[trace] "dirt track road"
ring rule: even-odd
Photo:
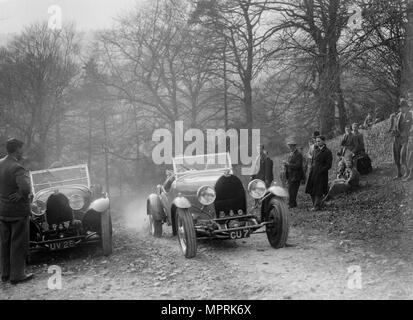
[[[264,234],[253,235],[251,238],[239,241],[213,241],[199,243],[197,257],[188,261],[182,255],[176,239],[172,237],[171,228],[166,228],[163,239],[155,239],[147,235],[145,230],[134,228],[145,223],[146,216],[141,214],[131,217],[130,213],[115,217],[114,252],[110,257],[103,257],[98,249],[88,248],[58,253],[52,256],[44,255],[36,256],[35,263],[28,268],[36,274],[36,278],[29,283],[12,286],[8,284],[1,284],[0,299],[7,299],[358,299],[404,299],[413,298],[412,265],[408,262],[370,253],[351,243],[339,243],[313,231],[305,231],[301,229],[291,229],[288,247],[276,251],[270,247]],[[48,268],[52,265],[57,265],[62,268],[62,290],[52,290],[48,289]],[[360,270],[362,289],[357,289],[359,282],[354,280]],[[356,274],[350,275],[348,268],[355,270]]]

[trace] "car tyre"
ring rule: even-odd
[[[178,208],[176,215],[176,222],[178,238],[181,248],[183,253],[186,258],[195,258],[197,251],[197,244],[196,233],[193,218],[188,209],[182,209]]]
[[[112,252],[112,225],[111,216],[109,210],[107,210],[101,214],[101,242],[104,256],[108,256],[113,253]]]
[[[266,232],[268,240],[272,247],[277,249],[285,247],[287,240],[289,232],[289,215],[287,207],[285,201],[275,198],[270,201],[268,209],[268,222],[272,223],[266,225]]]
[[[149,231],[151,235],[157,238],[161,238],[163,233],[162,226],[162,221],[156,220],[153,213],[156,209],[149,199],[147,202],[147,214],[149,222]]]

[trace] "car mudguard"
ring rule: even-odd
[[[88,210],[93,210],[99,213],[102,213],[106,211],[110,208],[110,202],[108,197],[104,197],[97,199],[92,202],[89,207]]]
[[[150,194],[147,200],[147,209],[150,207],[148,206],[150,206],[152,210],[147,210],[147,215],[148,214],[151,212],[155,220],[160,221],[164,220],[166,216],[165,215],[162,205],[162,204],[157,194]]]
[[[186,198],[182,196],[179,196],[174,199],[173,204],[178,208],[184,209],[188,209],[192,206],[191,205],[190,201]]]
[[[269,211],[271,207],[271,201],[274,199],[281,202],[285,202],[286,201],[288,197],[288,193],[287,192],[284,188],[275,186],[270,188],[280,188],[278,189],[273,189],[272,191],[268,190],[269,194],[267,192],[267,196],[264,199],[261,205],[261,213],[262,221],[268,221],[268,217]]]
[[[268,193],[269,192],[278,197],[283,198],[285,199],[289,197],[287,190],[282,187],[278,186],[272,186],[268,189]]]

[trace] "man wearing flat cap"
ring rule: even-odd
[[[12,284],[15,284],[29,280],[33,277],[33,274],[25,274],[25,263],[28,252],[29,242],[29,226],[30,204],[29,198],[30,190],[30,181],[26,170],[20,163],[23,153],[23,142],[16,139],[10,139],[6,142],[7,156],[0,160],[0,265],[0,269],[2,282],[7,282],[9,279]]]
[[[293,138],[287,139],[287,144],[290,150],[290,153],[287,161],[284,162],[285,169],[286,175],[286,180],[288,181],[289,203],[289,207],[293,208],[297,207],[297,203],[296,199],[301,182],[304,178],[303,162],[304,158],[297,148],[297,141]]]
[[[410,107],[409,101],[403,98],[400,101],[400,111],[397,113],[392,115],[390,120],[391,124],[391,127],[389,131],[393,134],[394,138],[393,147],[393,151],[394,161],[396,165],[397,169],[397,176],[393,179],[399,179],[403,177],[402,170],[402,165],[406,168],[405,177],[408,177],[410,173],[407,163],[407,150],[409,138],[410,131],[413,123],[412,115],[409,111]]]

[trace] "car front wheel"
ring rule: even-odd
[[[177,218],[177,232],[180,245],[183,253],[186,258],[192,258],[196,256],[197,248],[196,232],[192,216],[188,209],[177,209],[176,220]]]
[[[112,252],[112,225],[111,216],[109,210],[107,210],[101,214],[101,242],[104,256],[109,256]]]
[[[272,199],[269,205],[268,210],[268,220],[269,224],[266,225],[266,232],[269,243],[270,242],[271,246],[277,249],[281,248],[285,246],[287,241],[289,231],[289,227],[288,210],[286,205],[284,201],[279,199]]]

